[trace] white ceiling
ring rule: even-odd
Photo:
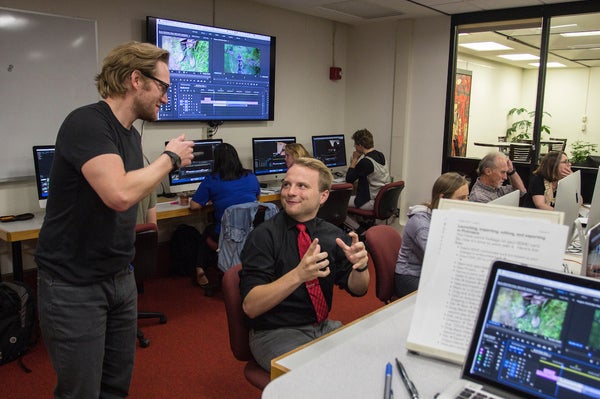
[[[498,9],[572,2],[578,0],[251,0],[258,3],[349,24],[362,24],[372,22],[377,22],[390,19],[412,19]]]
[[[578,0],[250,0],[258,3],[353,25],[358,25],[397,19],[414,19],[480,11],[573,2]],[[596,36],[571,38],[565,39],[559,34],[569,32],[600,30],[600,20],[599,13],[559,17],[555,17],[552,21],[549,62],[558,62],[568,67],[600,67],[600,39]],[[541,26],[539,21],[537,28],[513,29],[507,21],[508,26],[491,26],[465,36],[460,36],[459,43],[467,43],[491,41],[510,45],[510,50],[498,51],[478,52],[459,47],[459,56],[463,53],[527,69],[537,68],[529,64],[533,61],[512,61],[497,57],[500,55],[529,53],[538,56],[541,42]]]

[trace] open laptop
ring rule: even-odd
[[[436,399],[462,398],[552,398],[563,399],[600,398],[600,280],[565,274],[499,261],[492,265],[475,329],[460,379],[439,395]]]

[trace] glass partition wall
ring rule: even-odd
[[[573,144],[586,143],[600,145],[600,54],[600,2],[577,2],[565,4],[459,15],[452,18],[453,35],[448,84],[444,171],[459,170],[474,177],[477,162],[488,152],[498,150],[510,153],[523,176],[528,176],[541,156],[551,149],[563,149],[571,156]]]

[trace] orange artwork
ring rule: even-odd
[[[472,76],[470,71],[457,71],[456,75],[455,88],[454,113],[452,137],[452,156],[466,157],[466,153],[468,132],[470,99],[471,94]]]

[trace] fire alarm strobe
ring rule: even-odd
[[[342,78],[341,73],[342,73],[342,69],[339,67],[330,67],[330,80],[339,80]]]

